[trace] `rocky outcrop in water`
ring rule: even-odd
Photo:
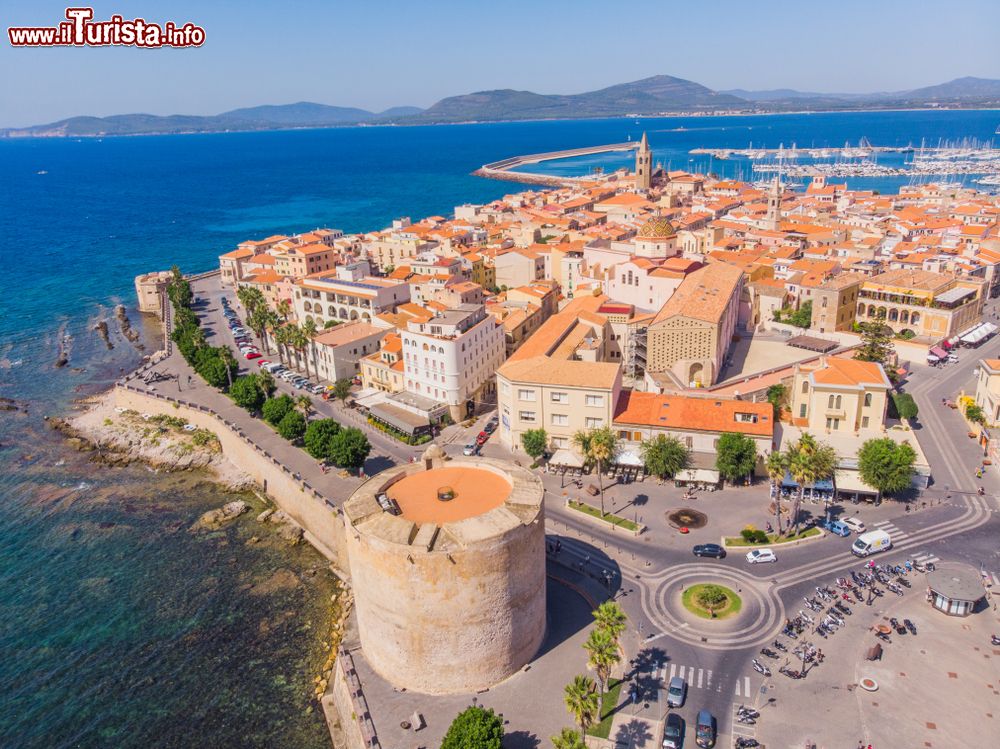
[[[109,330],[107,322],[104,320],[100,320],[95,324],[93,328],[101,338],[105,344],[108,350],[115,348],[109,338]]]
[[[192,529],[201,529],[216,530],[235,519],[250,509],[249,504],[241,500],[237,500],[226,504],[221,508],[204,513],[194,525]]]
[[[131,323],[127,315],[126,309],[124,305],[120,304],[115,307],[115,314],[118,321],[121,333],[125,338],[134,344],[137,349],[144,350],[144,346],[139,341],[140,335],[136,330],[132,328]]]

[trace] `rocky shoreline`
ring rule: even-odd
[[[224,457],[216,435],[205,429],[195,428],[178,417],[145,414],[115,407],[113,391],[82,401],[83,411],[67,418],[47,417],[49,426],[64,435],[68,444],[80,452],[91,452],[93,462],[111,466],[141,462],[161,470],[174,471],[205,469],[211,472],[218,483],[230,489],[239,490],[256,488],[252,478]]]

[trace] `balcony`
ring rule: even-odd
[[[842,408],[827,408],[824,412],[826,418],[841,419],[841,420],[846,419],[846,411]]]

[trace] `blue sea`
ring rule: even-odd
[[[210,269],[241,240],[328,226],[351,232],[381,228],[396,217],[446,214],[464,202],[484,202],[520,188],[470,175],[479,165],[509,156],[637,139],[647,131],[656,161],[668,167],[708,170],[728,176],[750,176],[748,162],[710,160],[687,153],[695,147],[838,147],[866,136],[875,145],[935,144],[940,140],[991,139],[1000,121],[1000,111],[961,111],[626,119],[416,127],[377,127],[254,133],[64,140],[0,140],[0,227],[4,265],[0,280],[0,397],[14,400],[16,411],[0,411],[0,695],[0,747],[211,746],[327,746],[330,739],[310,697],[333,586],[318,556],[308,550],[246,544],[253,520],[208,538],[186,532],[198,515],[232,497],[197,475],[165,476],[142,468],[100,469],[63,445],[41,418],[71,408],[74,399],[100,391],[143,355],[113,330],[111,350],[91,330],[118,302],[134,308],[133,276],[177,264],[187,273]],[[609,155],[545,164],[550,173],[581,174],[628,164],[628,157]],[[847,180],[852,187],[893,190],[905,180]],[[60,339],[69,342],[69,366],[53,368]],[[147,342],[155,341],[156,325],[139,323]]]

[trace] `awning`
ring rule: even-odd
[[[940,347],[937,346],[930,348],[929,353],[941,359],[946,358],[948,354],[945,350]]]
[[[583,468],[584,462],[581,458],[571,451],[566,449],[557,449],[549,460],[549,465],[563,466],[575,468]]]
[[[644,466],[644,462],[636,453],[629,451],[623,451],[617,455],[614,462],[618,465],[632,467],[640,467]]]
[[[678,472],[675,477],[675,481],[691,481],[707,483],[718,483],[720,479],[719,471],[713,469],[697,468],[684,469]]]
[[[863,493],[870,494],[878,494],[877,490],[863,482],[858,471],[838,469],[835,475],[835,483],[838,491]]]
[[[375,419],[408,435],[414,435],[421,431],[426,431],[430,426],[428,419],[419,417],[414,414],[387,403],[379,403],[371,406],[369,413]]]
[[[822,479],[815,482],[813,485],[804,488],[809,489],[823,491],[829,491],[833,489],[833,483],[831,479]],[[798,484],[792,477],[790,472],[786,471],[782,484],[783,488],[798,488]]]

